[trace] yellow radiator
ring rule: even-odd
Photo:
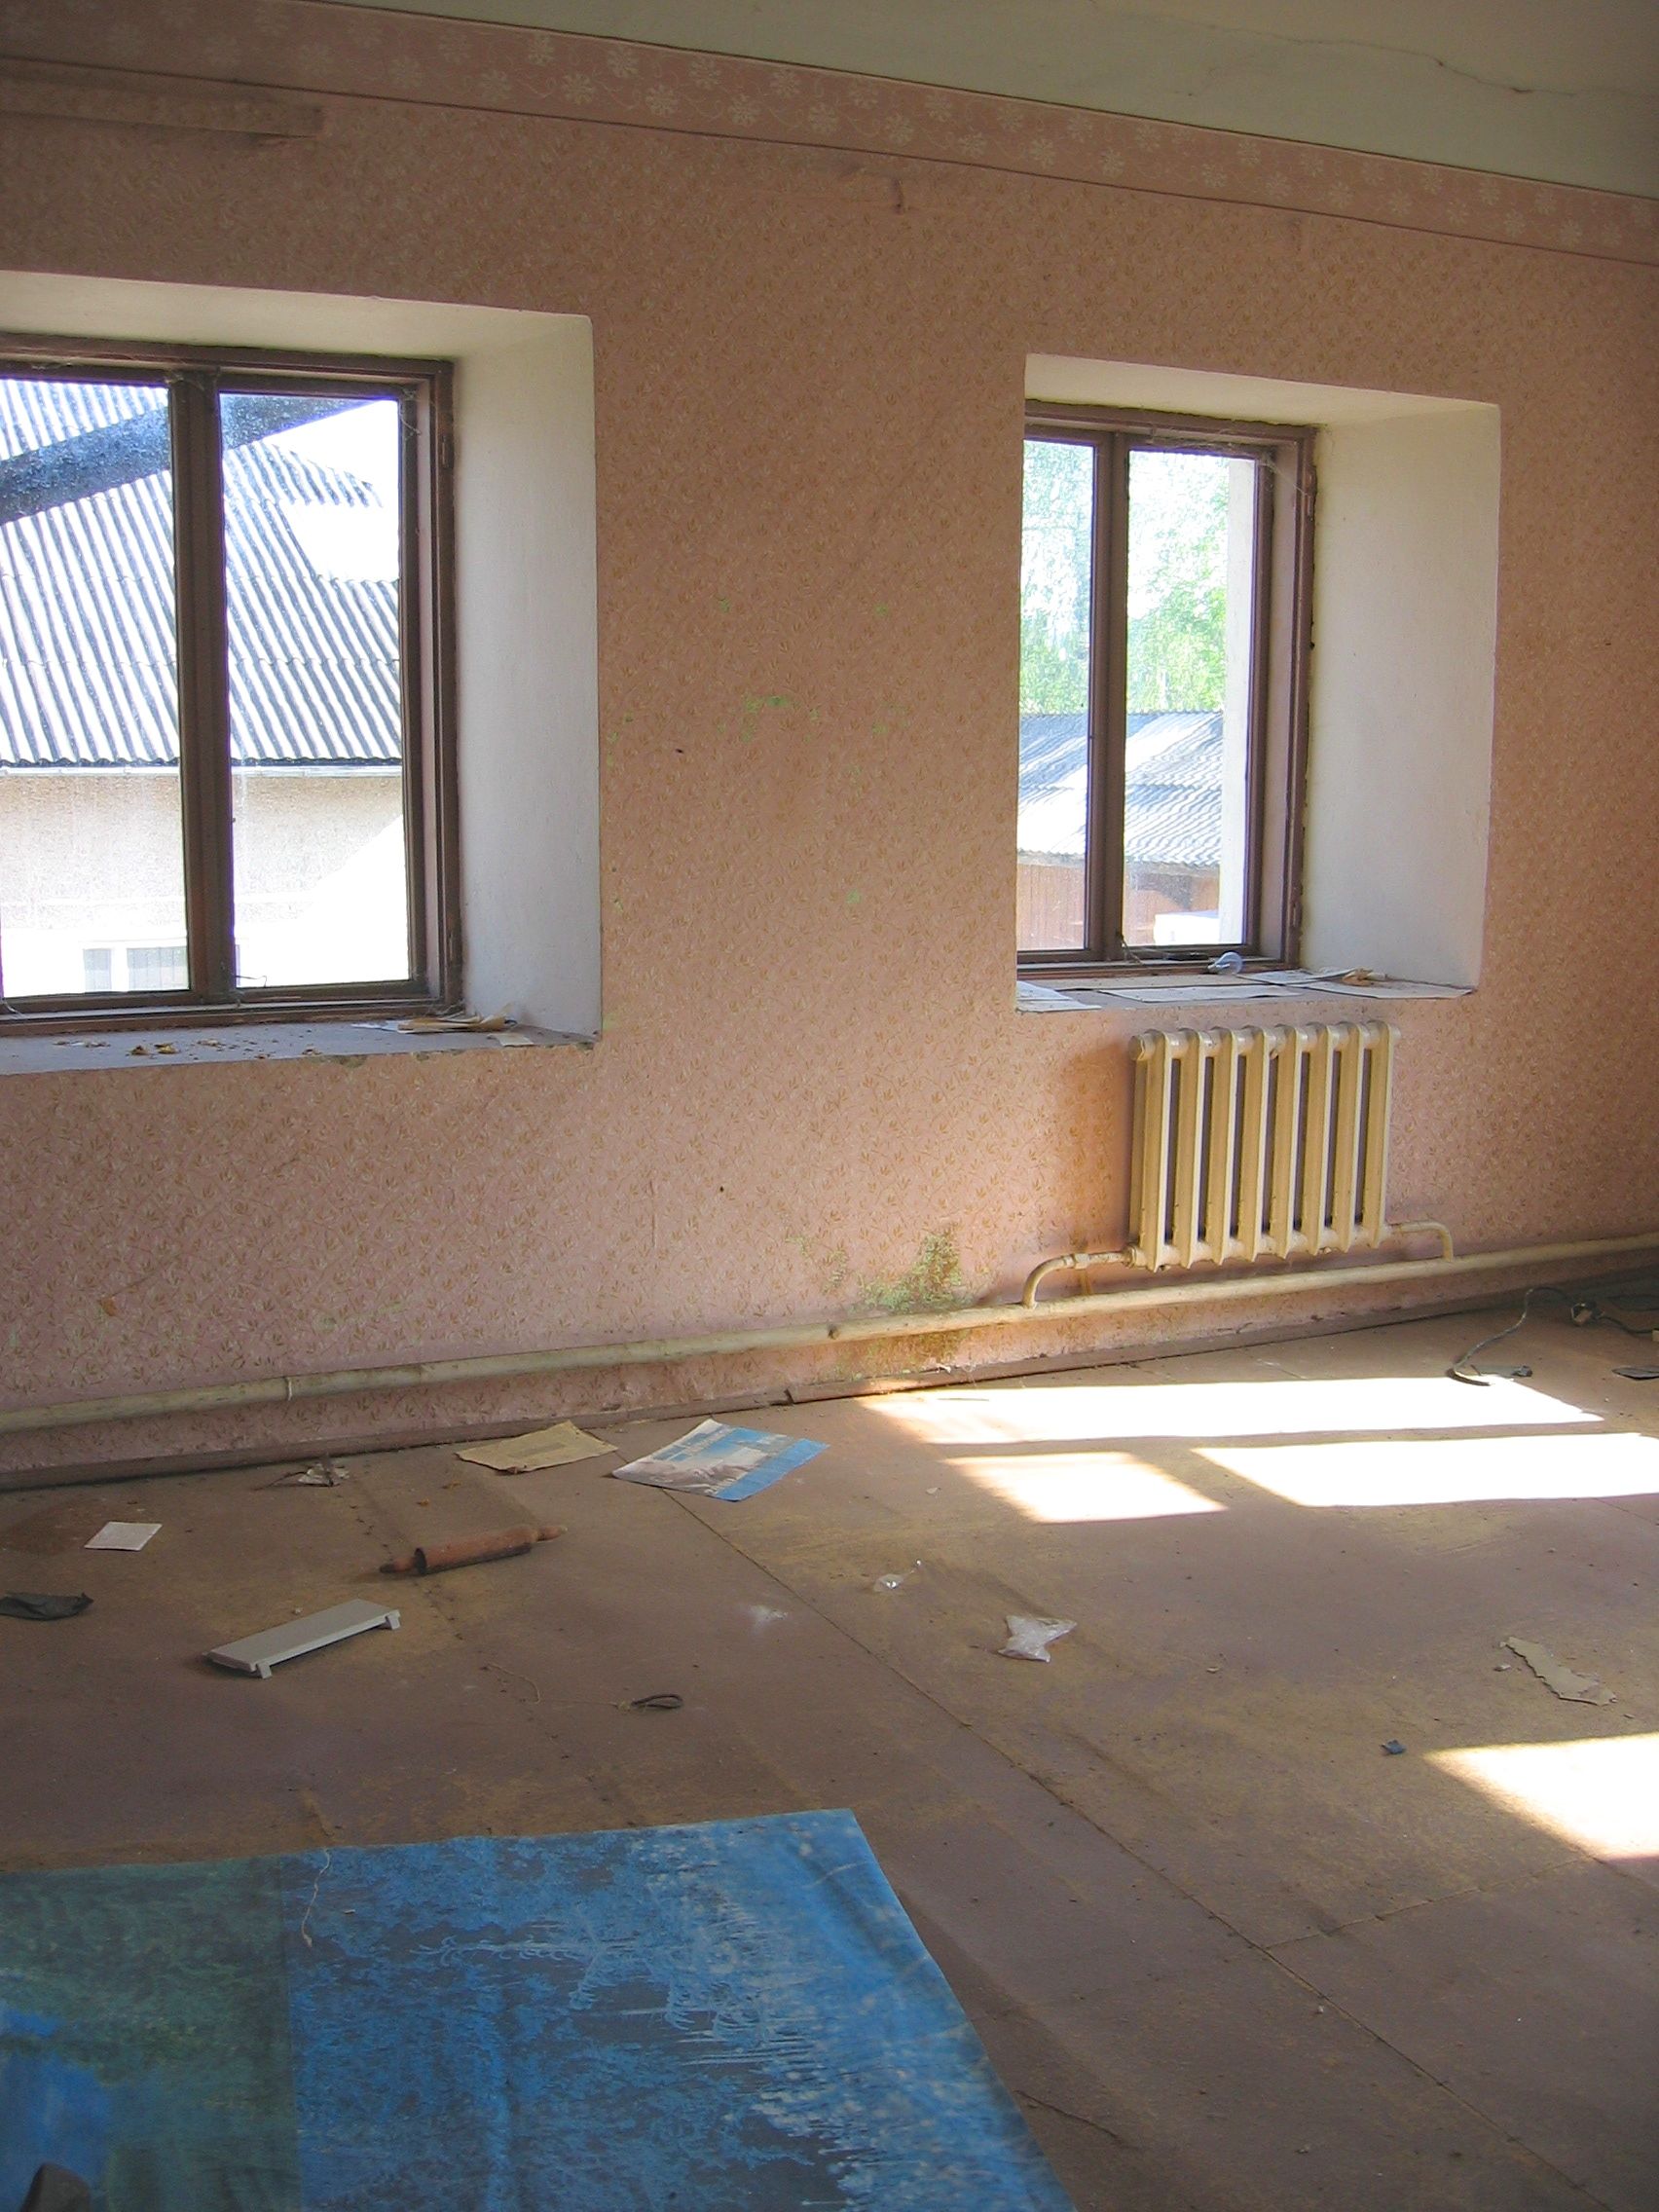
[[[1152,1032],[1136,1039],[1131,1214],[1132,1261],[1147,1269],[1315,1254],[1380,1244],[1389,1233],[1386,1208],[1392,1058],[1398,1032],[1389,1023],[1349,1023],[1257,1030]]]

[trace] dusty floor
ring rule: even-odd
[[[93,1610],[60,1626],[0,1621],[9,1700],[0,1862],[18,1866],[682,1821],[850,1805],[1083,2212],[1659,2207],[1659,1389],[1611,1375],[1639,1346],[1539,1320],[1519,1347],[1534,1378],[1478,1392],[1441,1375],[1482,1326],[1462,1318],[1057,1377],[741,1417],[829,1442],[822,1458],[744,1504],[693,1501],[608,1480],[609,1462],[506,1479],[431,1449],[354,1459],[340,1490],[277,1488],[244,1471],[0,1499],[0,1587],[91,1591]],[[397,1590],[405,1624],[253,1681],[203,1667],[204,1647],[331,1603]],[[521,1560],[411,1585],[383,1582],[377,1563],[417,1539],[529,1518],[562,1521],[567,1536]],[[1562,1702],[1500,1643],[1532,1637],[1618,1693],[1608,1706]],[[1073,1616],[1079,1626],[1043,1668],[995,1656],[1008,1610]],[[160,1520],[162,1534],[135,1557],[78,1550],[108,1517]],[[664,1689],[684,1695],[680,1713],[630,1713],[626,1701]],[[616,1430],[634,1453],[688,1424]],[[922,1562],[897,1591],[870,1584]]]

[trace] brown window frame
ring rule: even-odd
[[[1025,410],[1025,436],[1086,445],[1094,451],[1084,947],[1017,950],[1017,973],[1034,978],[1191,970],[1233,950],[1259,966],[1294,963],[1301,925],[1301,876],[1310,625],[1314,428],[1306,426],[1033,402]],[[1198,453],[1264,462],[1258,477],[1246,807],[1245,934],[1239,943],[1155,948],[1125,944],[1123,934],[1127,645],[1128,456],[1136,450]]]
[[[139,344],[0,334],[0,375],[119,381],[123,373],[167,383],[172,481],[180,784],[189,987],[173,992],[46,995],[0,1003],[0,1033],[379,1017],[454,1010],[462,994],[458,790],[454,736],[453,365],[441,360]],[[236,983],[226,565],[217,393],[291,391],[329,396],[383,395],[398,399],[402,436],[399,612],[404,813],[409,859],[406,874],[411,973],[408,978],[303,986],[240,986]]]

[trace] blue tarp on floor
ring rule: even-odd
[[[883,2212],[1065,2212],[1066,2200],[848,1812],[827,1812],[662,1829],[320,1852],[199,1865],[99,1868],[0,1877],[0,2212],[14,2212],[39,2161],[53,2158],[93,2181],[99,2212],[801,2212],[845,2206]]]

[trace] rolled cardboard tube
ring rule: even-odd
[[[384,1564],[383,1573],[424,1575],[522,1555],[538,1543],[563,1534],[562,1527],[525,1525],[473,1536],[453,1539],[443,1543],[419,1546],[410,1553]]]

